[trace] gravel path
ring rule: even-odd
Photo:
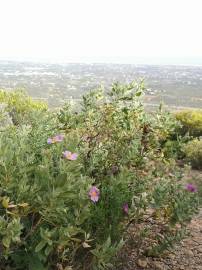
[[[168,253],[161,258],[137,258],[137,250],[133,249],[127,249],[125,255],[121,254],[121,259],[122,261],[120,266],[115,269],[120,270],[140,270],[144,269],[155,270],[202,270],[202,208],[199,213],[191,222],[188,227],[190,232],[189,236],[182,241],[173,251],[172,253]]]

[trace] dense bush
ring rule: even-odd
[[[176,113],[176,119],[180,121],[182,125],[181,132],[182,135],[186,134],[184,133],[189,133],[189,135],[196,137],[202,136],[202,110],[186,110]]]
[[[13,123],[16,125],[23,122],[29,122],[30,120],[31,114],[38,112],[46,111],[47,109],[47,104],[43,102],[37,101],[35,101],[30,97],[23,91],[19,90],[18,91],[8,92],[1,90],[0,91],[0,103],[5,105],[5,111],[7,111]]]
[[[0,133],[0,261],[1,269],[28,269],[32,270],[55,269],[63,270],[78,269],[105,269],[112,266],[112,259],[123,244],[125,232],[130,224],[142,224],[143,228],[148,230],[147,234],[148,243],[146,252],[151,255],[156,254],[171,246],[172,242],[179,238],[180,230],[184,230],[186,224],[197,210],[198,200],[194,190],[185,187],[180,183],[181,173],[177,168],[173,159],[165,157],[162,145],[174,130],[176,125],[170,114],[160,110],[153,114],[147,114],[141,103],[141,97],[144,87],[142,82],[134,82],[128,85],[114,84],[110,92],[105,96],[101,90],[91,92],[83,97],[80,112],[72,111],[70,106],[66,105],[56,114],[47,110],[43,105],[36,108],[30,99],[32,109],[22,109],[26,100],[19,98],[14,103],[7,101],[9,111],[15,108],[18,112],[18,119],[23,119],[16,125],[10,125],[3,128]],[[154,231],[144,227],[145,219],[148,219],[148,212],[154,221],[160,224],[160,231]]]
[[[193,168],[202,169],[202,140],[200,139],[195,139],[189,142],[185,145],[184,146],[184,150],[186,159],[190,162]]]

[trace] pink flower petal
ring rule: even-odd
[[[66,151],[63,152],[63,157],[69,160],[76,160],[78,156],[79,155],[75,153],[71,153],[71,152],[66,150]]]
[[[100,193],[99,189],[95,186],[92,186],[88,194],[90,198],[93,202],[97,202],[99,199]]]
[[[47,139],[47,144],[52,144],[52,139],[50,138]]]
[[[78,154],[74,153],[72,153],[71,158],[71,160],[76,160],[78,156]]]
[[[59,134],[61,135],[56,135],[54,138],[56,142],[62,142],[64,138],[64,135],[63,135]]]
[[[191,192],[197,192],[197,190],[196,186],[190,183],[186,185],[186,190],[190,191]]]
[[[123,208],[124,213],[127,214],[128,214],[129,210],[129,208],[128,203],[124,203]]]

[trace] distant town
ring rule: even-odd
[[[102,85],[107,90],[113,82],[119,81],[123,83],[127,83],[139,78],[144,79],[146,88],[144,100],[145,104],[149,107],[158,106],[159,102],[163,102],[167,106],[172,109],[188,107],[197,108],[202,108],[202,66],[185,66],[163,65],[144,65],[122,64],[56,64],[40,63],[24,62],[0,61],[0,89],[12,90],[13,89],[24,89],[32,96],[37,99],[47,101],[51,107],[57,107],[63,104],[66,100],[73,99],[78,101],[85,92],[96,88]]]

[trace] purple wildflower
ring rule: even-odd
[[[65,159],[72,160],[76,160],[78,156],[78,154],[77,153],[73,153],[69,151],[68,152],[67,150],[63,152],[63,156]]]
[[[53,144],[58,142],[62,142],[64,138],[64,135],[57,135],[52,138],[48,138],[47,141],[48,144]]]
[[[128,203],[124,203],[123,208],[124,213],[127,214],[128,214],[129,210],[129,208]]]
[[[52,139],[56,142],[62,142],[64,138],[64,135],[63,135],[59,134],[61,135],[57,135]]]
[[[47,139],[47,144],[52,144],[52,139],[50,138]]]
[[[186,185],[186,190],[192,192],[197,192],[197,190],[196,186],[190,183]]]
[[[98,202],[100,194],[100,193],[99,189],[95,186],[92,186],[90,189],[89,193],[88,194],[90,198],[94,203]]]

